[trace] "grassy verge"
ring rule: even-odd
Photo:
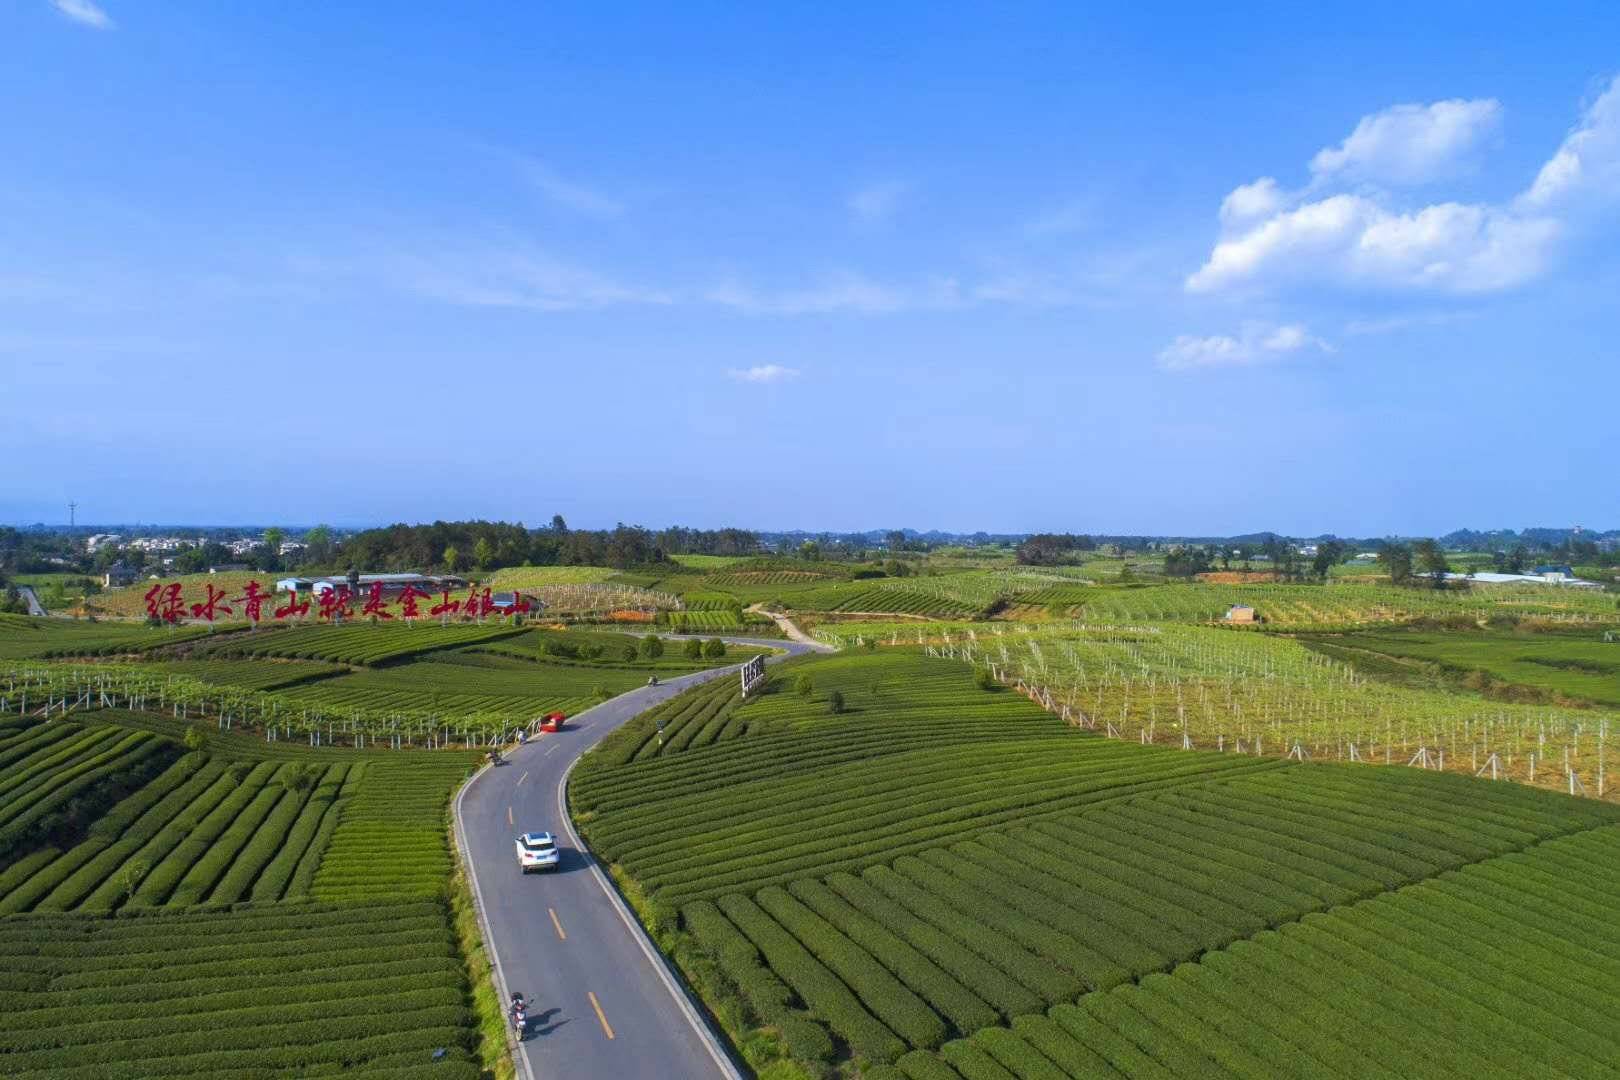
[[[452,923],[466,970],[476,1033],[475,1051],[483,1076],[488,1080],[516,1080],[516,1070],[512,1055],[508,1052],[507,1018],[493,979],[492,968],[484,943],[476,906],[462,861],[463,855],[455,843],[454,822],[450,823],[452,847],[457,850],[457,863],[449,890]]]

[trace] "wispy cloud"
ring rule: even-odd
[[[102,8],[90,0],[51,0],[52,7],[62,15],[79,24],[99,30],[111,30],[114,26],[113,21]]]
[[[1475,318],[1477,313],[1463,311],[1442,311],[1415,314],[1399,315],[1381,318],[1352,320],[1343,327],[1344,336],[1367,336],[1391,333],[1416,327],[1431,327],[1449,325]]]
[[[922,285],[896,285],[877,282],[858,274],[840,273],[803,288],[760,290],[734,279],[726,281],[705,291],[701,297],[708,302],[752,314],[800,315],[845,312],[878,314],[925,308],[938,309],[959,306],[963,300],[961,290],[954,279],[938,279]]]
[[[548,200],[562,207],[591,217],[614,218],[622,215],[626,208],[622,202],[594,188],[565,177],[543,162],[525,156],[520,158],[520,168],[527,181]]]
[[[1158,354],[1160,366],[1171,371],[1186,371],[1215,368],[1247,366],[1273,361],[1308,348],[1324,351],[1333,351],[1327,343],[1313,336],[1300,324],[1270,325],[1259,323],[1247,323],[1238,336],[1222,335],[1207,336],[1181,335]]]
[[[429,299],[460,306],[513,308],[552,312],[596,309],[627,305],[669,305],[676,299],[668,291],[622,282],[614,277],[573,264],[526,245],[496,246],[449,249],[395,251],[378,257],[375,268],[399,287]]]
[[[903,198],[910,189],[910,185],[899,181],[887,181],[866,186],[852,193],[847,201],[848,208],[859,219],[866,222],[874,222],[887,219],[897,210]]]
[[[1098,222],[1099,210],[1095,199],[1083,198],[1068,202],[1030,220],[1024,226],[1024,232],[1031,236],[1038,237],[1067,235],[1092,229]]]
[[[766,364],[743,369],[731,369],[728,373],[731,378],[737,381],[758,384],[780,382],[797,378],[802,373],[797,369],[775,364]]]

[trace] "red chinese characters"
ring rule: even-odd
[[[384,588],[382,582],[375,582],[370,585],[367,599],[362,609],[362,614],[368,616],[374,616],[384,619],[391,619],[395,617],[386,610],[387,602],[384,597]]]
[[[194,618],[202,618],[209,622],[213,622],[220,613],[231,614],[234,609],[224,603],[226,596],[224,591],[216,589],[211,582],[206,585],[205,601],[191,604],[191,613]]]
[[[160,583],[151,587],[144,596],[148,616],[171,623],[178,623],[185,613],[185,608],[181,593],[181,585],[177,582],[165,585]]]
[[[244,589],[244,596],[235,598],[235,602],[244,604],[244,614],[249,621],[256,624],[261,621],[263,604],[271,597],[262,591],[262,587],[257,580],[248,582]]]
[[[461,611],[461,601],[451,599],[448,587],[441,593],[441,602],[430,608],[430,615],[435,616],[453,615]]]
[[[319,618],[330,620],[353,616],[352,600],[354,596],[346,586],[336,586],[321,593],[319,597]]]
[[[274,615],[277,620],[285,619],[291,616],[306,617],[310,611],[311,603],[308,599],[299,602],[299,595],[296,590],[289,592],[288,604],[275,608]]]
[[[413,586],[407,585],[401,594],[402,616],[408,620],[416,619],[420,615],[417,599],[428,599],[431,594],[417,589]]]

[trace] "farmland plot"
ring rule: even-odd
[[[1607,897],[1620,863],[1620,830],[1609,826],[1550,840],[1524,852],[1485,859],[1410,886],[1280,924],[1141,981],[1079,998],[945,1044],[938,1054],[915,1053],[899,1059],[903,1076],[935,1080],[997,1076],[1117,1075],[1278,1077],[1381,1076],[1452,1078],[1462,1073],[1490,1077],[1589,1077],[1613,1075],[1620,1053],[1620,1038],[1610,1018],[1620,999],[1612,982],[1620,956],[1612,946],[1620,921]],[[1414,1017],[1422,1017],[1421,1037],[1414,1037]]]
[[[768,693],[744,705],[709,687],[666,703],[665,742],[657,745],[639,719],[582,762],[570,793],[574,811],[596,848],[635,889],[720,1016],[773,1033],[782,1054],[821,1069],[847,1056],[874,1076],[894,1062],[906,1077],[1052,1077],[1068,1075],[1263,1075],[1288,1043],[1247,1031],[1211,1059],[1207,1040],[1183,1037],[1206,1013],[1178,1014],[1142,994],[1201,959],[1212,969],[1278,927],[1306,926],[1423,882],[1448,882],[1504,857],[1619,831],[1620,807],[1426,771],[1309,763],[1142,745],[1077,731],[1017,696],[927,669],[931,658],[904,649],[791,664],[776,671]],[[1440,1020],[1456,1040],[1488,1037],[1493,1003],[1467,1009],[1445,994],[1428,1002],[1458,1007]],[[729,739],[675,745],[717,702],[738,731]],[[1565,1074],[1601,1055],[1602,1038],[1556,1058]],[[1391,1051],[1371,1056],[1396,1076],[1410,1051],[1391,1041]],[[827,711],[831,691],[845,695],[845,712]],[[1331,1075],[1315,1057],[1300,1075]],[[808,697],[792,689],[799,673],[811,680]],[[1241,992],[1208,1015],[1244,1006]],[[1295,996],[1321,976],[1305,973]]]
[[[0,1060],[12,1080],[72,1080],[121,1076],[305,1075],[320,1072],[475,1079],[480,1074],[472,1056],[465,973],[453,938],[439,904],[387,902],[367,905],[291,905],[214,914],[194,913],[117,920],[64,914],[18,916],[0,921],[0,968],[7,972],[0,990]]]

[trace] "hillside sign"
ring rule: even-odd
[[[222,615],[233,615],[235,603],[242,605],[244,616],[255,625],[264,620],[266,603],[272,604],[270,615],[274,621],[308,617],[313,603],[319,619],[335,622],[355,615],[359,597],[346,586],[337,586],[320,594],[317,600],[303,599],[293,592],[284,606],[273,606],[274,596],[265,592],[259,581],[248,581],[242,596],[229,599],[227,592],[207,583],[204,601],[185,604],[180,582],[154,584],[144,595],[147,614],[151,618],[175,625],[187,617],[213,622]],[[397,616],[386,609],[393,599],[385,595],[384,582],[372,583],[359,609],[359,615],[388,621],[398,617],[411,621],[421,617],[442,618],[482,618],[492,615],[524,614],[532,610],[530,602],[517,594],[511,604],[496,605],[490,588],[470,588],[465,598],[452,598],[448,589],[443,590],[437,602],[424,609],[419,602],[433,599],[433,595],[408,585],[396,597],[401,610]]]

